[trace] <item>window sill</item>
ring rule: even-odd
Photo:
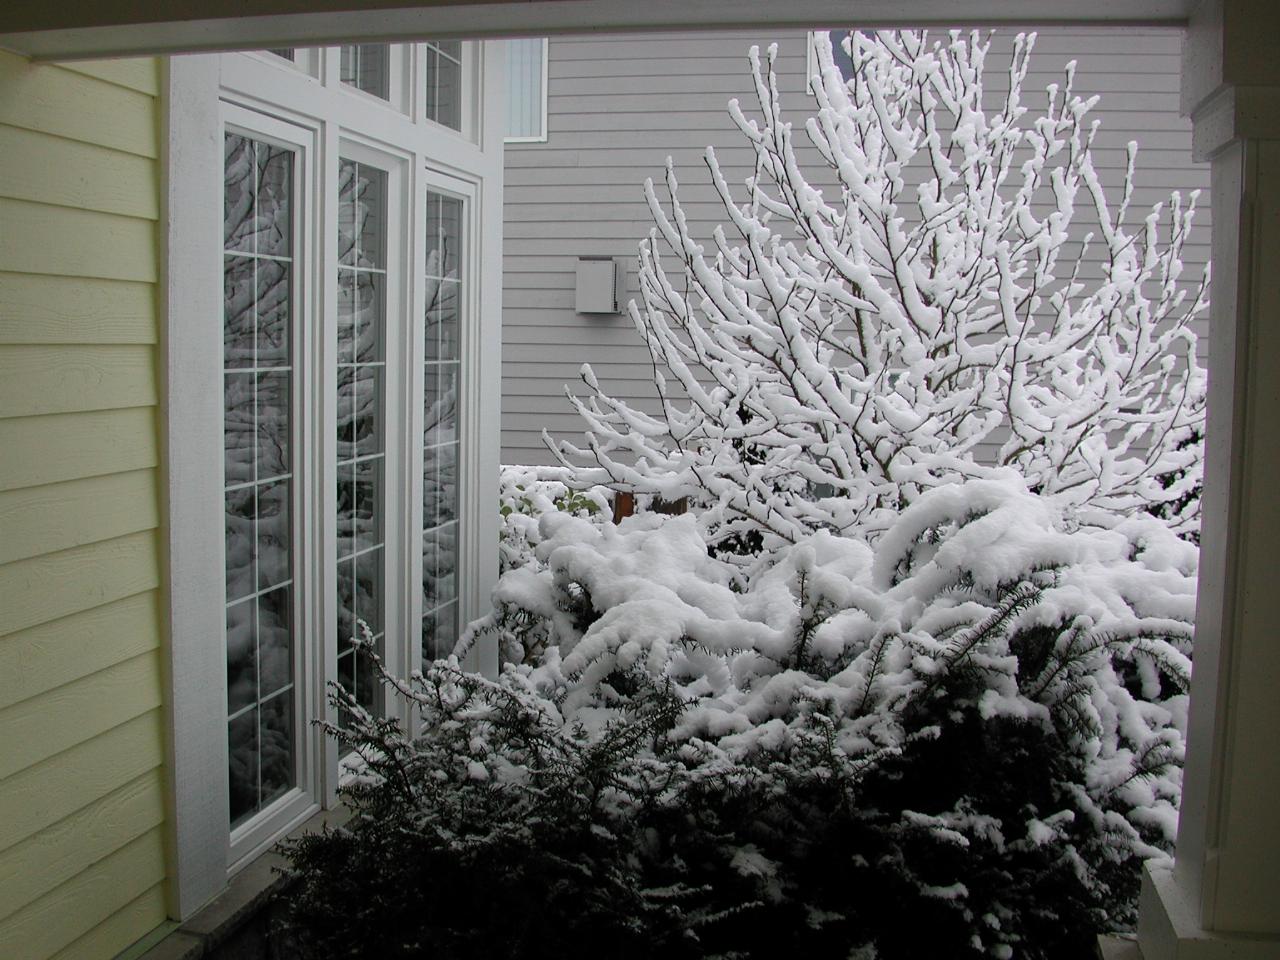
[[[219,957],[258,956],[258,952],[245,952],[247,942],[265,937],[264,932],[255,928],[271,898],[285,886],[286,880],[278,871],[287,861],[273,848],[255,859],[232,877],[222,892],[136,960],[208,960]],[[290,839],[328,827],[339,827],[349,819],[351,813],[345,806],[316,813],[284,838]],[[264,950],[263,957],[272,955]]]

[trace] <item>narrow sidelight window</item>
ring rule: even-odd
[[[291,327],[293,311],[294,155],[284,148],[232,134],[225,137],[224,228],[224,408],[228,742],[231,826],[237,826],[291,788],[296,782],[294,583],[292,529],[294,460],[292,438],[293,351]]]
[[[386,234],[387,173],[376,168],[343,158],[339,168],[338,247],[337,418],[337,651],[338,679],[368,709],[377,711],[378,687],[366,661],[358,656],[350,641],[360,633],[359,622],[367,624],[381,652],[384,628],[386,529],[386,287],[387,283]]]
[[[459,327],[461,300],[460,261],[463,203],[458,199],[429,191],[426,203],[426,297],[424,366],[423,567],[422,657],[425,662],[450,653],[459,633],[456,571],[458,554],[458,469]]]

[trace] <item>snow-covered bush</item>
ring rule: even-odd
[[[1144,514],[1102,530],[1067,524],[1057,504],[1007,475],[927,490],[871,545],[824,531],[806,537],[753,577],[711,555],[693,517],[637,516],[613,527],[553,510],[542,515],[536,564],[510,571],[498,583],[496,612],[469,633],[499,632],[508,651],[527,654],[492,683],[440,662],[402,692],[423,721],[416,742],[343,699],[355,722],[333,733],[369,760],[369,776],[346,791],[358,814],[349,830],[293,848],[304,878],[297,921],[339,944],[338,919],[322,920],[347,897],[372,905],[361,920],[450,955],[545,956],[534,940],[475,939],[485,923],[509,929],[466,898],[515,899],[516,929],[536,930],[569,956],[631,956],[634,935],[653,944],[648,955],[777,957],[785,950],[823,957],[1077,957],[1097,932],[1131,924],[1140,862],[1171,850],[1179,791],[1197,554],[1157,519]],[[341,935],[361,940],[346,915]]]
[[[364,773],[341,789],[354,814],[348,826],[288,842],[285,848],[296,878],[284,911],[284,933],[304,957],[457,960],[513,958],[649,960],[653,956],[698,957],[696,929],[714,921],[710,892],[684,883],[686,868],[664,848],[678,815],[662,799],[673,790],[671,765],[654,758],[648,746],[669,728],[681,705],[657,686],[601,727],[567,720],[524,676],[509,673],[499,684],[460,670],[455,660],[439,661],[408,685],[383,678],[414,710],[424,729],[421,739],[409,741],[395,722],[375,718],[343,691],[334,695],[351,724],[328,731],[368,761]]]
[[[847,39],[851,68],[843,77],[824,36],[818,37],[813,112],[802,128],[822,160],[819,171],[802,169],[773,71],[776,48],[751,54],[758,111],[749,115],[731,100],[730,115],[756,154],[753,174],[736,196],[709,147],[705,157],[728,222],[709,239],[692,236],[670,162],[665,202],[645,184],[655,228],[640,249],[640,299],[630,314],[650,352],[663,414],[653,417],[610,395],[585,366],[586,395],[572,400],[587,423],[586,445],[547,442],[581,482],[695,501],[704,533],[732,553],[797,541],[816,530],[877,532],[925,489],[1013,466],[1032,487],[1092,522],[1150,509],[1183,534],[1198,527],[1198,496],[1205,383],[1190,322],[1207,308],[1206,283],[1184,280],[1180,255],[1192,221],[1195,193],[1130,218],[1136,143],[1120,189],[1109,198],[1092,158],[1094,103],[1073,92],[1074,66],[1033,105],[1023,89],[1034,37],[1018,37],[1002,93],[983,77],[990,40],[955,32],[940,42],[915,33],[854,34]]]
[[[602,520],[610,514],[611,505],[608,490],[598,487],[582,489],[572,485],[572,471],[557,467],[505,465],[501,469],[499,480],[499,508],[501,520],[499,548],[499,567],[501,572],[536,563],[533,549],[539,541],[538,524],[540,517],[547,512],[560,511],[581,517],[596,516]]]

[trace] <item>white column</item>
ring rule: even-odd
[[[1193,119],[1196,156],[1212,162],[1213,269],[1209,364],[1210,385],[1199,598],[1183,802],[1174,869],[1144,876],[1138,938],[1144,960],[1277,960],[1280,956],[1280,7],[1271,0],[1208,0],[1197,7],[1184,51],[1183,106]]]

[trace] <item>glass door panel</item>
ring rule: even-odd
[[[379,689],[369,663],[351,644],[366,624],[381,654],[384,637],[386,526],[386,414],[387,172],[369,165],[342,158],[339,169],[338,199],[337,488],[337,678],[369,711],[380,712]]]
[[[297,732],[294,728],[295,664],[292,527],[293,497],[292,401],[293,217],[294,155],[289,149],[228,133],[224,153],[224,441],[225,561],[230,822],[234,828],[293,787],[297,778]]]

